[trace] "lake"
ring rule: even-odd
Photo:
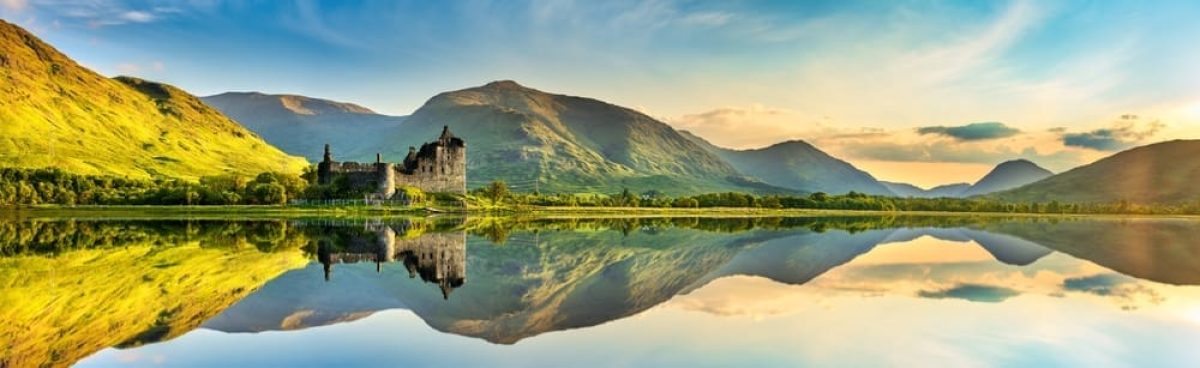
[[[169,367],[358,366],[491,366],[1195,366],[1200,348],[1200,220],[1189,218],[938,216],[843,216],[763,218],[539,218],[475,217],[396,218],[184,219],[29,217],[0,219],[0,366]]]

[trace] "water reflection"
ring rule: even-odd
[[[218,349],[219,342],[201,343],[180,336],[211,336],[212,331],[235,334],[305,330],[290,334],[316,334],[332,325],[360,326],[355,323],[387,310],[406,310],[437,331],[509,346],[548,332],[598,326],[657,309],[699,311],[719,316],[786,314],[811,301],[831,297],[843,304],[872,297],[901,297],[932,302],[965,301],[956,309],[969,314],[980,306],[1007,304],[1030,297],[1046,297],[1050,306],[1087,296],[1111,301],[1113,313],[1163,306],[1200,309],[1196,288],[1170,286],[1200,284],[1200,248],[1191,241],[1200,235],[1200,225],[1188,219],[1012,218],[980,217],[693,218],[567,218],[308,219],[241,221],[84,221],[66,220],[0,221],[0,306],[0,335],[6,347],[0,366],[67,365],[106,347],[111,347],[84,363],[116,364],[120,352],[162,351],[181,359],[185,352]],[[741,334],[769,334],[768,327],[745,325]],[[619,351],[623,341],[597,341]],[[212,356],[192,362],[221,364]],[[630,326],[631,334],[653,333]],[[269,356],[284,365],[286,356]]]
[[[322,226],[316,245],[317,260],[322,264],[325,281],[330,281],[333,264],[342,263],[374,262],[377,273],[382,271],[382,264],[400,260],[412,279],[419,275],[422,281],[438,285],[444,299],[448,299],[452,290],[463,285],[466,275],[466,248],[465,233],[461,231],[437,232],[426,233],[413,227],[413,222],[407,221],[388,224],[381,221],[373,221],[364,223],[361,230],[356,230],[353,225]]]

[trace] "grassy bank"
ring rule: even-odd
[[[771,217],[882,216],[1007,216],[1050,217],[1165,217],[1200,218],[1195,215],[1068,214],[993,212],[908,211],[800,209],[736,208],[717,207],[711,208],[603,207],[508,206],[483,208],[394,206],[268,206],[245,205],[225,206],[77,206],[39,205],[37,206],[0,207],[0,214],[10,218],[34,217],[115,218],[166,218],[213,219],[246,218],[413,217],[455,215],[561,217],[667,217],[671,216],[708,217]]]

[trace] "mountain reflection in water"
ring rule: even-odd
[[[917,300],[961,300],[978,303],[954,307],[968,314],[986,305],[1044,295],[1051,307],[1088,296],[1110,300],[1112,313],[1132,313],[1140,308],[1200,311],[1200,296],[1192,285],[1200,284],[1200,225],[1189,219],[1137,218],[899,217],[508,219],[504,218],[116,221],[44,219],[0,222],[0,280],[5,280],[0,316],[0,336],[6,344],[0,366],[66,366],[103,349],[80,364],[117,365],[132,355],[161,354],[195,365],[224,364],[219,354],[189,355],[185,353],[212,350],[247,333],[285,330],[284,335],[324,334],[327,326],[367,329],[353,322],[392,310],[407,310],[436,331],[481,339],[493,344],[527,346],[523,340],[550,332],[587,328],[647,313],[651,325],[663,317],[648,310],[700,311],[721,315],[786,313],[824,295],[895,296]],[[744,334],[768,336],[770,328],[739,325]],[[289,365],[286,355],[255,359]],[[620,351],[620,341],[594,342]],[[648,337],[663,332],[627,327]],[[779,289],[788,285],[806,285],[800,289]]]

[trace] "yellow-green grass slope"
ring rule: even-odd
[[[289,156],[195,97],[175,87],[128,77],[107,78],[83,67],[20,27],[0,20],[0,164],[7,167],[34,168],[55,167],[80,174],[99,174],[145,178],[158,176],[184,178],[231,173],[249,175],[267,171],[298,173],[307,164],[302,158]]]
[[[152,238],[140,244],[135,243],[112,248],[77,250],[54,256],[19,256],[0,259],[0,367],[67,366],[106,347],[129,346],[172,338],[193,329],[287,270],[304,266],[308,260],[299,249],[263,253],[247,243],[232,249],[225,247],[212,248],[198,241],[173,245],[155,245]]]

